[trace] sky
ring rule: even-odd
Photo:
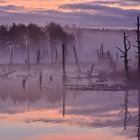
[[[0,0],[0,24],[10,24],[14,22],[19,23],[23,23],[27,24],[32,22],[41,25],[45,25],[50,22],[54,22],[58,23],[62,25],[67,25],[71,26],[74,24],[79,27],[97,28],[131,28],[135,27],[136,20],[136,16],[140,15],[140,0]]]

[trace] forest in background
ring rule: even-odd
[[[1,55],[4,59],[8,58],[7,64],[16,64],[15,60],[21,58],[22,58],[22,64],[28,64],[28,67],[31,64],[51,63],[52,64],[61,63],[65,63],[66,58],[73,54],[74,60],[77,66],[79,67],[80,58],[78,56],[84,52],[91,51],[88,47],[90,42],[85,41],[83,44],[82,40],[88,36],[84,36],[83,30],[74,26],[71,30],[68,26],[62,27],[58,24],[54,23],[49,24],[44,27],[40,27],[37,25],[32,23],[27,25],[21,24],[17,24],[17,26],[14,22],[11,26],[1,25],[0,28],[0,43]],[[133,32],[135,31],[123,30],[118,30],[114,32],[116,33],[120,32],[120,35],[122,43],[121,46],[114,46],[109,50],[104,47],[104,43],[102,43],[102,37],[98,36],[101,41],[99,42],[99,46],[94,46],[94,53],[90,55],[93,56],[92,63],[98,60],[98,64],[104,63],[109,65],[112,72],[116,71],[116,65],[118,64],[119,58],[123,58],[124,67],[127,77],[129,77],[129,70],[130,66],[129,64],[131,57],[134,57],[135,59],[138,71],[138,75],[140,75],[140,21],[138,16],[137,18],[136,29],[136,33],[132,35],[136,38],[134,45],[129,39],[130,37],[129,32]],[[104,32],[106,36],[113,30],[101,29],[94,29],[95,38],[97,32]],[[134,54],[129,55],[129,51],[135,49],[131,49],[135,47],[136,49]],[[109,36],[110,41],[109,39],[108,43],[113,43],[112,36]],[[114,48],[116,54],[112,54]],[[84,50],[81,49],[84,44]],[[88,34],[90,33],[87,28]],[[96,53],[96,59],[94,58]]]

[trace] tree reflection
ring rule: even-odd
[[[26,87],[27,77],[24,77],[22,81],[22,86],[24,93],[26,89]]]
[[[131,118],[131,115],[128,109],[129,109],[128,105],[129,101],[129,91],[127,90],[126,89],[124,99],[122,105],[121,103],[122,109],[120,113],[124,112],[124,130],[126,130],[127,125]]]
[[[138,89],[137,95],[138,93],[137,97],[138,95],[138,122],[137,126],[138,128],[137,132],[138,140],[140,140],[140,89]]]
[[[65,103],[66,99],[65,101],[66,97],[65,92],[65,86],[66,80],[63,76],[62,78],[62,89],[63,101],[63,117],[65,117],[65,108],[66,110],[65,105]]]
[[[41,92],[42,90],[42,72],[40,72],[39,77],[39,88]]]
[[[65,97],[66,99],[65,94],[65,87],[63,85],[63,117],[65,117]]]

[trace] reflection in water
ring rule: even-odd
[[[42,89],[42,72],[40,72],[39,79],[39,86],[41,92]]]
[[[53,78],[50,74],[49,79],[50,84],[53,80]]]
[[[0,99],[1,97],[0,106],[0,124],[4,122],[8,122],[11,124],[7,124],[7,131],[12,124],[12,126],[16,123],[20,124],[20,128],[24,129],[26,124],[32,128],[28,133],[28,139],[32,140],[31,136],[34,130],[38,135],[35,137],[42,137],[44,134],[44,139],[47,139],[46,134],[49,132],[54,135],[49,137],[51,139],[56,139],[64,134],[65,129],[69,135],[64,137],[70,139],[70,135],[75,135],[71,137],[76,138],[75,134],[79,140],[88,138],[90,140],[94,139],[113,140],[131,140],[136,138],[136,131],[134,131],[136,124],[132,124],[131,121],[137,108],[135,104],[136,98],[131,98],[130,91],[121,92],[103,91],[75,91],[66,89],[64,85],[72,81],[60,81],[62,80],[60,75],[54,75],[54,73],[50,73],[46,74],[43,70],[43,72],[39,73],[39,83],[38,80],[38,75],[27,79],[27,77],[23,78],[21,88],[21,79],[16,76],[16,74],[11,75],[10,80],[4,80],[0,79]],[[13,128],[17,133],[11,134],[14,139],[8,139],[4,137],[4,139],[9,140],[15,140],[14,136],[16,137],[18,132],[21,132],[21,129]],[[120,111],[120,102],[124,99],[122,104],[124,115],[118,115]],[[72,83],[81,84],[84,82],[81,78],[79,83],[77,79],[73,79]],[[53,80],[48,81],[48,77],[43,76],[45,75],[53,75]],[[124,123],[124,129],[126,129],[126,133],[122,133],[122,123]],[[27,134],[23,134],[20,138],[26,140]],[[138,139],[140,132],[139,133],[140,124],[138,119]],[[140,103],[140,98],[138,93],[138,103]],[[38,130],[38,132],[33,129],[35,126]],[[140,113],[140,104],[138,104],[139,111]],[[12,101],[17,102],[13,105]],[[67,102],[67,112],[66,109],[66,100]],[[0,130],[3,129],[1,124]],[[2,135],[0,131],[0,139]],[[140,114],[138,114],[139,119],[140,119]],[[81,136],[83,132],[84,137]],[[130,125],[130,128],[126,127]],[[58,137],[53,137],[56,135]],[[6,129],[2,131],[6,131]],[[135,96],[135,94],[132,95]],[[29,108],[32,107],[32,109]]]
[[[63,100],[62,98],[63,102],[63,119],[65,116],[65,99],[66,101],[65,97],[66,99],[65,86],[66,82],[67,78],[66,80],[66,75],[64,76],[63,74],[62,81],[62,92]]]
[[[65,87],[63,87],[63,117],[65,117]]]
[[[140,140],[140,89],[138,89],[138,126],[137,124],[138,130],[137,132],[138,140]]]
[[[22,81],[23,92],[24,90],[24,93],[26,89],[26,85],[27,77],[24,77]]]
[[[122,107],[122,111],[121,112],[125,111],[124,112],[124,130],[126,130],[127,124],[130,120],[131,119],[131,115],[129,111],[128,112],[128,108],[129,98],[128,100],[129,95],[129,91],[128,90],[125,92],[124,99],[124,100],[122,104],[121,103]]]

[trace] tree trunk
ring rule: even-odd
[[[137,128],[138,126],[137,134],[138,140],[140,140],[140,89],[138,89],[138,123]]]
[[[76,49],[74,45],[73,44],[73,48],[75,59],[78,70],[79,72],[80,68],[77,55]]]
[[[12,65],[13,59],[14,47],[12,45],[11,49],[10,60],[10,65]]]
[[[63,63],[62,61],[63,65],[63,79],[64,81],[66,77],[65,68],[65,46],[63,42],[62,47],[62,59]]]
[[[138,45],[137,44],[138,50],[138,75],[140,79],[140,21],[138,16],[137,18],[137,32],[136,30],[137,34],[137,43]]]
[[[29,39],[27,51],[28,59],[28,66],[29,76],[30,74],[30,51],[31,41]]]

